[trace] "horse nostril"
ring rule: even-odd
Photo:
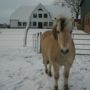
[[[66,54],[70,51],[68,50],[70,49],[64,48],[62,50],[61,48],[61,53]]]

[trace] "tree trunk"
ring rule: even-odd
[[[76,20],[78,20],[79,13],[77,11],[76,16]]]
[[[27,38],[28,30],[30,29],[26,29],[25,32],[24,43],[23,47],[24,45],[24,48],[27,44]]]
[[[24,45],[24,48],[27,44],[27,36],[29,28],[30,22],[29,20],[27,23],[27,25],[25,31],[24,43],[23,47]]]

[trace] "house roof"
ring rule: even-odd
[[[18,9],[16,9],[14,13],[13,12],[10,18],[11,19],[20,20],[24,21],[28,20],[30,16],[34,10],[37,6],[23,6],[19,7]],[[69,17],[71,16],[71,12],[70,14],[71,11],[70,8],[59,6],[61,5],[46,5],[48,6],[44,6],[47,11],[51,14],[52,18],[54,18],[56,16],[61,15],[59,14],[63,15],[67,15]]]
[[[35,7],[33,6],[22,6],[18,8],[17,8],[13,14],[12,12],[10,19],[20,20],[27,21],[25,20],[29,19],[30,14],[31,14]]]

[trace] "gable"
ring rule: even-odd
[[[32,12],[32,13],[30,17],[33,18],[33,14],[38,14],[36,15],[41,14],[47,14],[49,18],[50,17],[51,19],[51,16],[47,9],[41,4],[39,4]]]

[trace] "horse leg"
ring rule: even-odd
[[[45,73],[48,74],[47,62],[46,57],[45,59],[43,55],[43,63],[45,67]]]
[[[55,83],[54,90],[58,90],[58,86],[59,74],[59,65],[58,64],[54,62],[53,67],[54,71],[54,75]]]
[[[70,70],[71,67],[67,65],[67,66],[64,67],[64,90],[69,90],[68,83],[69,74]]]
[[[51,63],[49,61],[49,70],[48,74],[51,78],[52,75],[51,70]]]

